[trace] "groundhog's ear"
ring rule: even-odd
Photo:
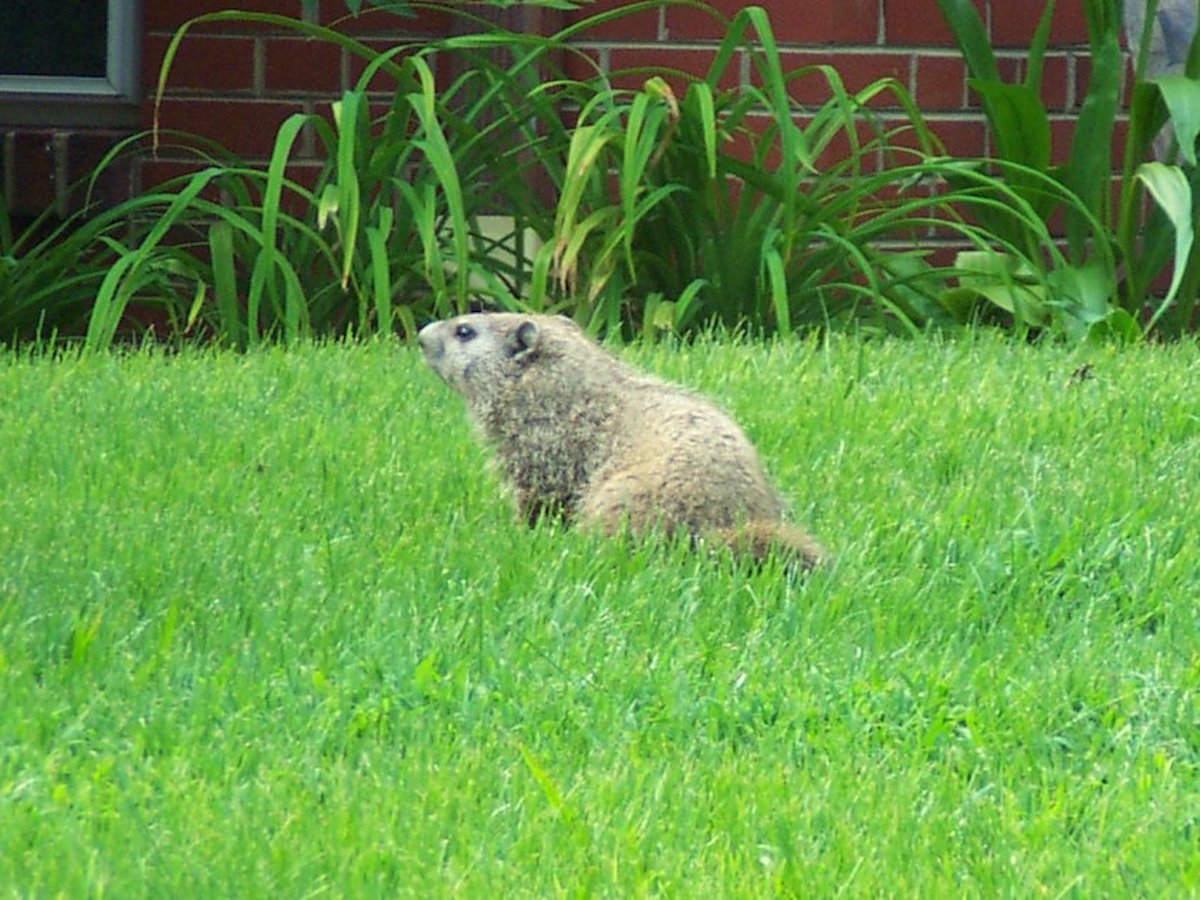
[[[516,358],[524,355],[535,349],[540,342],[541,335],[537,324],[531,320],[525,320],[512,330],[506,343],[507,354],[511,358]]]

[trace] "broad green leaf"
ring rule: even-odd
[[[937,0],[937,4],[952,32],[971,74],[974,78],[986,81],[1000,81],[991,44],[984,25],[972,0]]]
[[[1192,199],[1190,186],[1184,173],[1179,167],[1158,162],[1147,162],[1138,168],[1135,178],[1142,183],[1175,228],[1175,250],[1171,281],[1168,291],[1147,326],[1147,331],[1151,330],[1159,318],[1174,299],[1185,272],[1194,239]]]
[[[1112,310],[1116,287],[1109,268],[1098,261],[1078,266],[1061,266],[1047,275],[1047,285],[1051,291],[1052,302],[1081,322],[1092,323],[1106,318]]]
[[[1026,62],[1026,75],[1024,81],[1025,86],[1036,93],[1040,91],[1043,73],[1045,53],[1049,41],[1055,4],[1054,0],[1048,0],[1043,10],[1033,37]]]
[[[209,228],[208,241],[212,264],[215,298],[221,333],[232,338],[234,347],[243,349],[245,345],[245,336],[239,313],[233,240],[233,228],[228,222],[218,221]]]
[[[1087,334],[1088,341],[1095,344],[1128,343],[1134,342],[1141,338],[1143,332],[1136,319],[1123,309],[1114,308],[1103,318],[1093,323],[1088,327]]]
[[[1092,52],[1094,60],[1087,94],[1081,107],[1066,168],[1062,177],[1064,184],[1079,197],[1093,216],[1103,217],[1110,202],[1110,175],[1112,168],[1112,138],[1124,69],[1120,48],[1116,38],[1112,37]],[[1090,234],[1089,222],[1069,205],[1065,222],[1072,259],[1078,261],[1083,257]]]
[[[1049,323],[1045,290],[1027,264],[1023,261],[1002,253],[983,251],[964,251],[956,255],[955,267],[959,272],[959,284],[962,289],[973,291],[1001,309],[1013,315],[1021,322],[1041,327]]]
[[[1150,82],[1158,87],[1169,113],[1170,123],[1177,139],[1180,151],[1188,165],[1197,166],[1197,159],[1195,149],[1197,137],[1200,133],[1200,82],[1180,75],[1155,78]]]
[[[1050,158],[1051,134],[1048,116],[1039,96],[1025,85],[969,79],[969,86],[980,94],[988,108],[990,122],[998,154],[1002,159],[1029,167],[1040,172],[1048,169]]]
[[[342,260],[340,283],[343,290],[347,288],[356,255],[361,212],[359,175],[356,170],[357,144],[359,129],[360,109],[365,106],[365,94],[349,91],[343,94],[342,100],[333,104],[333,112],[337,133],[337,180],[339,237],[342,243]]]
[[[1126,165],[1127,172],[1130,178],[1136,165],[1148,156],[1152,143],[1160,130],[1167,122],[1169,114],[1166,108],[1162,93],[1153,82],[1142,82],[1133,86],[1129,108],[1129,132],[1125,143]]]
[[[572,135],[569,147],[562,194],[557,213],[556,230],[561,236],[570,232],[573,228],[587,184],[596,172],[595,162],[617,134],[605,125],[589,125],[577,127]]]
[[[262,241],[253,266],[247,301],[248,314],[247,319],[252,344],[257,338],[257,320],[265,292],[277,310],[283,313],[286,337],[290,342],[298,337],[307,304],[300,284],[287,260],[280,253],[278,228],[281,215],[280,203],[291,149],[308,118],[305,114],[293,114],[286,119],[279,129],[268,168],[262,201]],[[281,298],[275,275],[277,271],[284,276],[283,294]]]
[[[635,209],[640,193],[648,187],[656,159],[670,137],[673,126],[671,119],[678,120],[678,107],[668,85],[660,78],[652,78],[646,82],[644,92],[636,96],[630,110],[622,144],[622,162],[619,179],[622,215],[626,223],[631,223],[635,217]],[[634,228],[628,226],[625,230],[624,251],[628,267],[632,273],[634,268],[633,253]]]
[[[422,248],[422,271],[438,299],[444,298],[446,291],[445,270],[437,238],[438,214],[434,184],[428,181],[424,183],[420,194],[406,179],[393,179],[393,186],[406,203]]]

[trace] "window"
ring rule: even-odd
[[[138,19],[137,0],[0,0],[0,100],[12,100],[15,94],[42,98],[46,95],[69,98],[103,98],[126,103],[137,100],[138,70],[136,30]]]

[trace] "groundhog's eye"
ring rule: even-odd
[[[476,329],[470,325],[464,323],[456,326],[453,333],[455,338],[461,342],[468,342],[476,336]]]

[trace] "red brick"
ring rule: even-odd
[[[1053,54],[1047,56],[1044,62],[1040,97],[1043,105],[1050,109],[1065,110],[1069,102],[1068,91],[1068,60],[1065,55]],[[997,58],[997,70],[1001,81],[1011,84],[1024,84],[1028,70],[1028,60],[1025,54],[1016,55],[1002,55]],[[971,93],[971,104],[976,108],[979,104],[978,95]]]
[[[296,184],[305,189],[311,194],[315,190],[323,165],[319,162],[301,161],[287,164],[286,177],[288,181]],[[313,205],[306,195],[294,190],[289,189],[285,186],[281,199],[281,206],[284,211],[297,218],[302,219],[313,212]]]
[[[1082,103],[1087,94],[1090,84],[1093,68],[1093,61],[1089,55],[1084,54],[1075,57],[1076,75],[1075,101],[1077,105]],[[1131,92],[1133,83],[1132,63],[1124,66],[1122,74],[1123,78],[1120,89],[1120,96],[1123,102],[1127,102]]]
[[[878,125],[886,135],[886,147],[882,154],[889,166],[910,165],[916,162],[921,154],[920,141],[907,118],[898,118],[893,115],[886,118],[881,117],[878,121]]]
[[[949,155],[958,157],[982,156],[985,140],[985,128],[982,121],[966,120],[950,120],[936,121],[927,123],[936,136],[942,141]]]
[[[976,249],[974,244],[960,242],[947,245],[936,244],[928,248],[929,252],[925,257],[925,262],[937,269],[949,269],[954,267],[957,255],[960,251]]]
[[[843,128],[839,130],[817,156],[815,164],[818,171],[826,171],[835,167],[842,168],[846,174],[851,174],[845,165],[852,160],[853,153],[858,155],[856,172],[869,173],[880,171],[881,165],[881,146],[877,138],[875,123],[858,118],[854,124],[857,151],[851,141],[850,134]]]
[[[755,162],[755,151],[761,147],[762,136],[771,125],[773,121],[770,117],[759,114],[753,114],[744,119],[738,131],[733,135],[732,140],[722,145],[722,150],[734,158],[746,162]],[[772,146],[766,153],[766,158],[761,164],[765,170],[771,171],[778,167],[781,158],[776,145]]]
[[[69,138],[68,148],[69,182],[77,186],[90,176],[95,179],[87,187],[90,201],[107,208],[130,197],[132,186],[132,176],[135,160],[131,151],[127,149],[114,159],[109,160],[103,171],[96,167],[126,134],[87,131],[72,133]],[[83,201],[82,190],[78,188],[73,200],[77,206]]]
[[[664,69],[676,70],[699,79],[704,77],[713,60],[713,53],[709,50],[691,50],[672,47],[644,48],[612,48],[610,67],[614,84],[623,88],[640,89],[647,78],[661,74],[681,97],[689,79],[665,73]],[[739,82],[739,65],[736,56],[719,79],[718,86],[722,88],[736,87]]]
[[[265,41],[265,89],[270,92],[318,92],[328,94],[340,93],[342,87],[341,74],[341,49],[336,45],[318,40],[275,37]]]
[[[1044,7],[1043,2],[1015,2],[1011,0],[1001,0],[991,3],[992,15],[992,39],[996,46],[1028,47],[1035,32]],[[1052,43],[1059,45],[1074,43],[1086,43],[1088,38],[1086,23],[1082,3],[1070,2],[1058,2],[1052,18]]]
[[[1003,55],[996,58],[996,66],[998,75],[1001,81],[1008,83],[1017,83],[1023,81],[1025,69],[1025,57],[1020,55],[1015,56],[1009,55]]]
[[[376,8],[363,6],[358,16],[351,15],[342,0],[322,0],[318,20],[320,24],[348,35],[368,35],[391,34],[431,37],[443,37],[452,33],[455,18],[448,10],[421,9],[413,11],[415,15],[403,16]]]
[[[791,0],[767,0],[760,4],[767,12],[775,39],[781,43],[820,44],[838,43],[851,44],[874,44],[878,33],[878,6],[876,0],[839,0],[835,3],[799,2]],[[724,29],[711,15],[691,7],[668,7],[666,19],[668,36],[674,40],[719,40],[724,37]],[[719,0],[712,6],[731,19],[748,3]]]
[[[204,168],[208,163],[199,160],[193,161],[170,158],[153,158],[148,156],[141,161],[139,169],[141,185],[145,192],[168,185],[173,188],[178,188],[178,184],[168,184],[190,176]],[[215,191],[208,199],[216,199]]]
[[[565,54],[563,58],[563,75],[572,80],[585,81],[598,76],[600,72],[600,56],[598,51],[573,51]]]
[[[1055,118],[1051,119],[1051,136],[1052,144],[1051,161],[1053,165],[1067,162],[1072,148],[1077,121],[1073,116]],[[1111,135],[1109,151],[1114,164],[1119,166],[1124,154],[1124,143],[1127,137],[1128,125],[1126,121],[1116,121]]]
[[[1050,122],[1051,136],[1051,163],[1055,165],[1063,163],[1068,159],[1075,128],[1074,120],[1055,119]]]
[[[828,43],[853,44],[876,44],[879,32],[879,8],[877,0],[841,0],[827,5],[829,20],[823,24],[823,38],[814,33],[805,25],[802,12],[808,5],[795,3],[790,0],[774,0],[774,6],[782,10],[771,16],[778,40],[798,43],[822,41]]]
[[[918,107],[923,111],[948,111],[961,110],[965,103],[965,91],[966,67],[961,57],[917,55],[915,85],[915,97]]]
[[[206,167],[206,162],[181,159],[145,159],[141,164],[140,179],[144,191],[162,188],[175,191],[182,187],[182,181]],[[315,185],[322,166],[314,162],[291,163],[286,167],[285,176],[289,181],[294,182],[311,191]],[[311,202],[303,195],[285,187],[280,199],[283,210],[300,218],[311,211]],[[219,180],[210,184],[200,193],[203,198],[217,203],[220,198]]]
[[[793,76],[788,83],[788,94],[794,101],[807,106],[819,106],[827,101],[832,93],[827,74],[813,67],[824,65],[833,65],[840,70],[828,54],[818,53],[788,53],[784,59],[785,71]],[[752,67],[750,83],[760,87],[763,82],[762,77]]]
[[[1083,55],[1075,58],[1075,102],[1080,105],[1086,96],[1092,73],[1092,61],[1090,56]],[[1132,83],[1132,69],[1127,67],[1125,85]],[[1122,97],[1128,96],[1123,92]]]
[[[302,14],[302,0],[245,0],[237,5],[226,0],[145,0],[143,16],[143,27],[146,32],[172,32],[188,21],[201,15],[223,11],[235,6],[244,12],[270,13],[299,19]],[[224,32],[260,31],[270,27],[241,21],[227,21],[200,26],[208,30],[218,29]]]
[[[333,98],[328,102],[320,102],[313,104],[313,113],[316,118],[323,120],[328,127],[328,133],[333,134],[332,140],[336,142],[337,128],[334,120],[333,107]],[[314,128],[314,157],[318,159],[326,159],[336,156],[336,147],[326,147],[323,143],[319,132]],[[388,110],[380,104],[371,103],[368,99],[366,114],[369,121],[376,121]]]
[[[887,44],[893,46],[955,46],[953,35],[935,0],[884,0],[884,17]],[[982,18],[984,15],[984,0],[976,0],[975,4]]]
[[[1069,94],[1069,80],[1068,76],[1069,64],[1067,57],[1063,55],[1052,55],[1045,58],[1040,96],[1043,104],[1049,110],[1067,111],[1071,101]]]
[[[278,128],[289,115],[302,111],[299,105],[272,101],[221,99],[189,99],[169,98],[162,101],[160,127],[190,132],[216,141],[231,152],[242,156],[264,158],[270,155]],[[299,154],[301,141],[299,137],[293,148],[293,158]]]
[[[383,70],[376,73],[368,86],[368,91],[379,92],[394,92],[398,86],[394,76]],[[355,54],[349,54],[349,69],[350,87],[355,86],[363,74],[370,61]],[[370,49],[380,54],[388,52],[396,48],[398,41],[389,39],[373,40],[364,37],[361,42]],[[417,44],[412,49],[406,48],[394,54],[390,58],[395,65],[401,65],[408,56],[415,55]],[[429,61],[437,73],[436,57]]]
[[[996,61],[997,70],[1000,81],[1007,84],[1018,84],[1023,82],[1025,70],[1025,59],[1016,57],[999,57]],[[982,110],[982,102],[978,93],[968,85],[967,107],[972,110]]]
[[[7,198],[8,208],[11,212],[21,215],[37,215],[53,205],[55,200],[55,186],[53,136],[50,132],[28,131],[12,135],[13,166],[16,185],[16,194]],[[8,135],[0,135],[7,140]]]
[[[590,26],[581,31],[575,39],[584,41],[607,40],[653,41],[658,39],[659,10],[655,9],[632,14],[626,13],[620,14],[611,19]],[[568,24],[576,24],[594,20],[598,17],[610,13],[617,13],[628,6],[628,0],[596,0],[567,14]]]
[[[908,54],[894,53],[865,53],[851,54],[832,52],[786,52],[782,55],[785,71],[792,72],[804,67],[826,65],[835,69],[847,91],[854,94],[882,78],[894,78],[905,91],[909,89],[909,76],[910,58]],[[821,71],[813,71],[792,82],[790,92],[795,99],[804,104],[819,105],[828,101],[833,95],[828,79]],[[892,90],[884,90],[871,100],[871,107],[897,106],[896,95]]]
[[[698,40],[719,42],[725,36],[727,23],[744,4],[714,3],[713,8],[716,15],[704,10],[688,7],[668,7],[666,11],[666,25],[667,39],[673,41],[693,41]]]
[[[739,133],[731,144],[725,145],[726,151],[735,157],[747,161],[753,160],[755,148],[762,149],[762,136],[775,120],[767,115],[757,114],[746,118],[745,125],[749,133]],[[817,170],[826,171],[835,167],[844,167],[852,151],[849,134],[843,129],[838,131],[820,151],[812,162]],[[870,144],[876,138],[871,124],[861,119],[853,123],[859,146],[859,172],[877,171],[879,167],[879,157],[878,148],[874,146],[865,151],[861,149]],[[763,167],[768,171],[774,171],[782,162],[778,138],[773,138],[766,152]],[[796,122],[803,129],[809,129],[813,119],[808,116],[798,116]]]
[[[925,117],[925,123],[929,129],[943,144],[948,155],[964,158],[983,156],[985,143],[985,130],[983,122],[978,119],[945,119],[932,117]],[[898,145],[916,148],[917,142],[912,132],[901,132],[892,139]],[[890,127],[895,128],[908,124],[901,120],[894,120]]]
[[[904,191],[889,184],[874,191],[871,198],[873,202],[862,208],[855,223],[860,229],[903,205],[910,210],[909,216],[889,222],[877,234],[876,240],[903,241],[914,244],[921,244],[934,233],[934,228],[928,220],[938,214],[930,199],[928,189],[923,185],[909,186]],[[891,161],[891,165],[905,165],[915,161],[911,158],[901,158]],[[920,215],[925,221],[915,223],[910,216]]]
[[[880,151],[880,156],[884,167],[892,169],[919,165],[926,157],[916,146],[919,142],[915,139],[910,128],[893,124],[886,134],[886,140]],[[880,191],[880,195],[895,196],[903,195],[909,198],[927,190],[926,185],[913,185],[905,184],[903,190],[895,184],[885,191]]]
[[[192,177],[210,164],[206,161],[197,159],[181,158],[155,159],[147,158],[141,162],[140,173],[141,190],[143,194],[160,190],[173,193],[180,191]],[[198,195],[209,202],[218,203],[222,201],[221,178],[210,179]],[[173,236],[177,242],[194,241],[194,235],[177,234]]]
[[[211,91],[252,90],[254,74],[254,39],[242,37],[214,37],[190,33],[179,45],[169,72],[167,86],[169,90],[181,88],[201,88]],[[147,36],[143,44],[143,83],[152,89],[157,85],[161,64],[170,39],[164,36]]]

